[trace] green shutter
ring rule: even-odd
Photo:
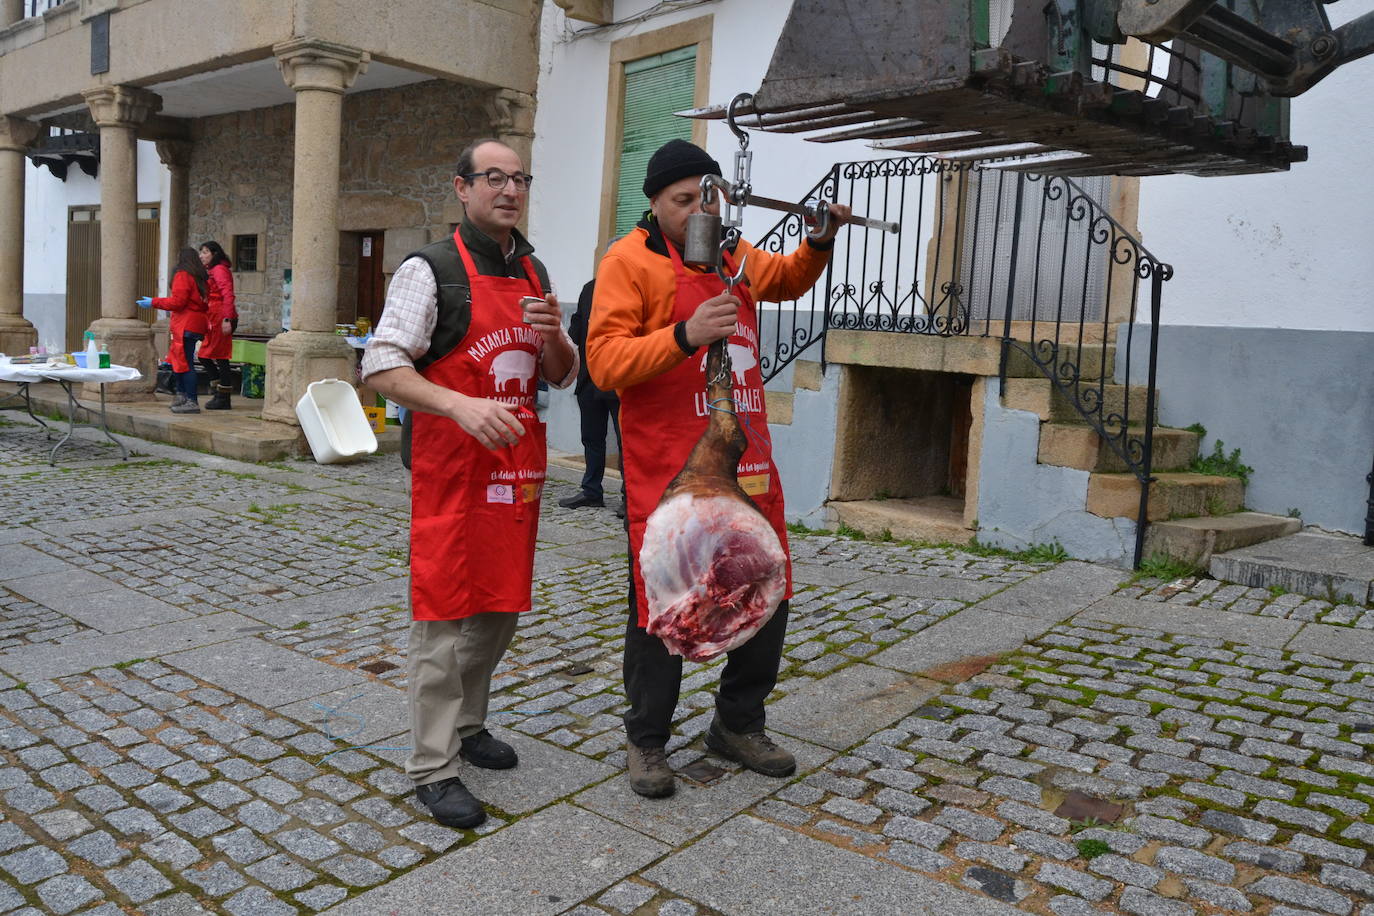
[[[695,95],[696,46],[692,46],[626,63],[624,70],[625,85],[623,131],[619,164],[619,179],[616,203],[615,235],[620,236],[633,228],[648,205],[641,190],[646,166],[652,153],[671,138],[691,140],[691,120],[673,116],[675,112],[693,107]]]

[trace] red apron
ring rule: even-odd
[[[682,469],[692,449],[708,425],[709,410],[704,368],[706,352],[704,347],[678,366],[652,379],[624,390],[621,394],[620,418],[623,435],[623,473],[627,496],[626,505],[639,627],[647,627],[648,608],[638,560],[647,519],[657,506],[668,484]],[[754,301],[744,286],[737,286],[734,293],[742,301],[734,334],[729,339],[734,375],[733,396],[749,444],[738,466],[739,483],[767,518],[787,554],[788,545],[782,488],[771,455],[771,445],[758,358],[758,332]],[[672,323],[688,320],[701,302],[725,292],[724,282],[714,273],[688,272],[675,248],[665,240],[677,276]],[[733,274],[736,268],[732,258],[725,254],[725,267]],[[787,597],[791,598],[791,568],[789,555]]]
[[[420,372],[427,380],[470,396],[496,400],[515,408],[526,431],[517,444],[491,451],[447,417],[417,411],[413,413],[411,560],[412,614],[417,620],[454,620],[484,612],[521,612],[529,610],[540,500],[546,469],[545,427],[533,411],[543,338],[521,318],[520,297],[543,294],[530,258],[521,259],[527,278],[480,276],[458,232],[453,238],[466,268],[471,292],[471,323],[459,346]]]

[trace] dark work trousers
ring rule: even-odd
[[[200,357],[200,363],[212,380],[217,380],[221,386],[230,387],[232,382],[232,374],[231,363],[229,359],[215,359]]]
[[[669,739],[674,711],[679,699],[683,659],[669,653],[662,641],[638,626],[635,595],[632,582],[629,597],[629,615],[624,651],[623,674],[627,698],[631,704],[624,716],[628,741],[639,747],[663,747]],[[724,727],[735,734],[762,731],[765,724],[765,700],[775,687],[786,633],[789,601],[783,600],[769,621],[747,642],[728,653],[716,700],[716,713]]]
[[[178,385],[180,393],[191,401],[198,401],[197,386],[197,375],[195,369],[196,361],[195,352],[197,344],[203,339],[203,335],[184,331],[182,341],[188,372],[178,373]]]
[[[588,384],[577,396],[580,416],[581,439],[584,450],[586,465],[580,488],[588,497],[598,501],[604,499],[603,481],[606,457],[606,440],[608,421],[613,425],[618,449],[620,449],[621,434],[618,416],[618,399],[609,398]]]

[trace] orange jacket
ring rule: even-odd
[[[585,355],[590,376],[598,388],[620,392],[674,368],[688,357],[674,340],[672,316],[676,286],[673,260],[646,247],[648,232],[641,225],[612,246],[598,266]],[[805,243],[787,256],[764,252],[741,240],[734,253],[736,263],[745,256],[746,283],[755,300],[779,302],[799,298],[817,282],[831,254]]]

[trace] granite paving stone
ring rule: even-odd
[[[141,904],[158,895],[172,888],[172,884],[152,865],[141,859],[121,868],[108,870],[104,875],[121,893],[136,904]]]
[[[51,878],[37,887],[36,892],[49,912],[63,916],[87,904],[105,897],[104,893],[85,878],[77,875],[65,874]]]
[[[906,912],[913,897],[946,914],[1009,912],[1018,905],[1049,913],[1348,912],[1374,916],[1368,869],[1374,799],[1374,610],[1192,577],[1174,581],[1128,580],[1119,570],[799,531],[789,540],[799,572],[770,727],[800,758],[799,774],[779,783],[702,753],[723,661],[685,664],[670,753],[676,767],[704,761],[724,770],[713,782],[681,781],[677,797],[648,807],[625,788],[620,663],[626,569],[622,527],[609,510],[561,510],[556,500],[575,491],[577,473],[553,468],[544,488],[533,606],[494,675],[490,723],[522,756],[516,773],[462,772],[495,816],[476,832],[445,829],[415,804],[405,772],[407,494],[396,456],[373,456],[354,466],[244,465],[155,445],[165,457],[117,470],[100,459],[57,472],[31,463],[34,498],[98,500],[131,550],[114,562],[80,515],[0,533],[28,582],[22,595],[0,563],[0,671],[0,726],[0,889],[24,870],[33,903],[51,912],[225,913],[430,911],[497,912],[513,892],[529,913],[603,913],[647,908],[660,913],[770,913],[768,900],[796,902],[796,858],[844,873],[801,901],[821,907],[862,894],[863,912]],[[184,527],[184,495],[212,482],[239,501],[217,532]],[[758,874],[713,876],[718,849],[761,858]],[[480,886],[435,894],[454,883],[453,863],[475,863]],[[1071,789],[1097,800],[1077,814],[1052,810]],[[137,876],[169,882],[140,902]]]

